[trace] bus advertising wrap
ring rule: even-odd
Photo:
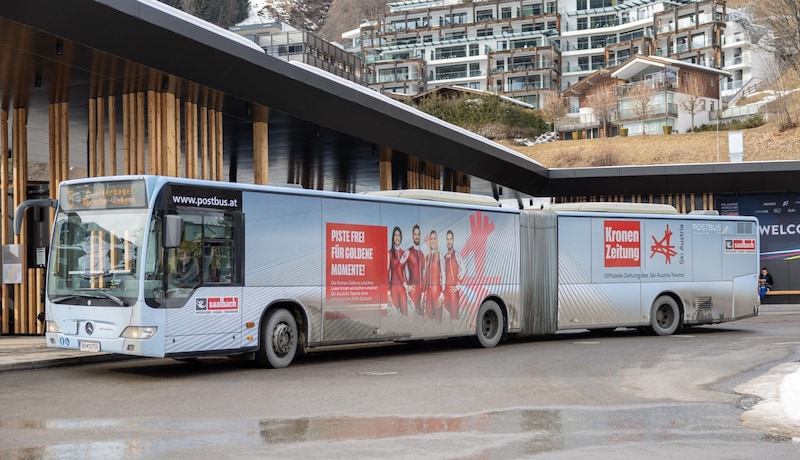
[[[339,302],[349,304],[378,304],[380,300],[380,286],[383,280],[386,253],[383,249],[386,227],[335,223],[329,222],[326,226],[327,249],[326,254],[326,266],[328,270],[328,282],[326,286],[327,299],[332,303]]]

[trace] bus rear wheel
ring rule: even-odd
[[[289,366],[296,354],[298,342],[298,333],[296,321],[291,312],[284,308],[280,308],[269,313],[262,324],[262,328],[260,336],[260,349],[257,355],[257,362],[267,368],[283,368]]]
[[[485,348],[491,348],[496,346],[502,338],[504,330],[503,323],[503,314],[498,304],[493,301],[486,301],[481,306],[478,312],[476,334],[472,339],[473,343],[477,346]]]
[[[666,296],[660,296],[654,303],[651,309],[651,327],[654,334],[661,336],[666,336],[671,335],[676,332],[680,324],[680,310],[676,302],[672,297]]]

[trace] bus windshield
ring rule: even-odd
[[[142,245],[145,233],[146,209],[114,209],[59,212],[54,223],[54,237],[51,249],[48,285],[48,294],[50,302],[102,306],[128,306],[134,303],[138,293],[138,252]]]

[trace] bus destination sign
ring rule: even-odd
[[[145,207],[147,203],[144,181],[136,180],[114,181],[62,185],[59,199],[61,208],[67,211],[90,209],[104,209]]]

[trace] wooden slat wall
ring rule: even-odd
[[[13,209],[16,209],[19,204],[27,198],[27,120],[28,112],[26,107],[15,107],[12,112],[12,185]],[[15,303],[13,315],[14,329],[14,334],[37,334],[36,314],[41,310],[39,295],[30,296],[29,283],[37,278],[36,272],[42,269],[33,269],[23,274],[23,283],[13,285]],[[23,248],[20,254],[23,268],[28,266],[26,252]],[[24,241],[21,236],[15,235],[14,244],[20,244]],[[8,289],[11,285],[5,285]]]
[[[178,78],[154,72],[147,82],[138,76],[135,68],[130,67],[124,70],[128,77],[118,99],[111,81],[98,81],[91,84],[88,105],[88,157],[87,174],[91,177],[121,174],[157,174],[223,180],[223,94],[194,85],[188,86],[183,100]],[[0,147],[3,152],[13,151],[13,169],[9,175],[9,157],[0,154],[0,188],[11,191],[13,197],[11,207],[5,199],[0,206],[0,244],[28,242],[27,229],[24,223],[19,236],[12,236],[9,223],[17,206],[27,198],[27,107],[0,110]],[[5,334],[39,334],[44,326],[37,321],[37,315],[45,309],[40,295],[45,283],[44,269],[31,268],[23,270],[23,283],[16,285],[5,285],[0,298],[0,333]],[[56,73],[49,108],[49,196],[56,199],[59,183],[70,178],[69,131],[69,108],[65,82],[68,78],[67,71]],[[268,183],[267,132],[268,108],[258,106],[254,134],[261,164],[260,183]],[[11,293],[16,301],[12,328]],[[118,145],[118,122],[122,125],[121,145]],[[23,268],[28,266],[27,260],[23,260]]]
[[[96,95],[90,99],[88,116],[89,124],[89,158],[88,173],[90,177],[119,174],[152,174],[221,180],[223,176],[223,115],[220,108],[224,95],[191,84],[187,89],[185,100],[181,101],[179,83],[175,77],[157,75],[150,78],[150,88],[146,90],[135,89],[135,85],[129,83],[121,98],[122,130],[122,171],[118,171],[117,132],[117,100],[115,96]],[[262,152],[266,152],[267,144],[266,108],[261,107],[264,117],[260,127]],[[265,184],[268,179],[266,171],[267,164],[264,158],[261,174]],[[51,175],[51,184],[58,181]],[[68,158],[62,166],[68,167]]]
[[[442,189],[448,191],[453,191],[463,193],[470,193],[471,187],[469,176],[467,174],[449,169],[445,169],[444,172],[443,184]]]
[[[420,158],[413,156],[408,156],[407,175],[407,189],[416,189],[421,188],[420,181],[419,166],[420,168]]]
[[[653,195],[651,194],[646,196],[638,195],[628,196],[618,195],[606,196],[602,195],[596,196],[572,197],[557,197],[552,200],[556,203],[581,202],[599,202],[603,201],[618,202],[645,203],[666,204],[674,206],[679,213],[687,213],[697,210],[715,210],[714,195],[710,193],[698,194],[690,193]]]

